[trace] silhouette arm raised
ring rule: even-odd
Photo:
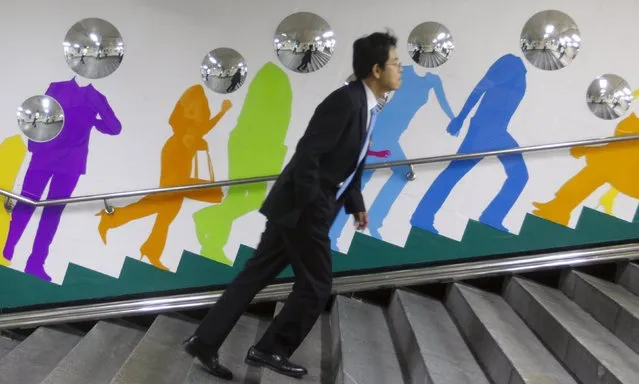
[[[203,130],[203,135],[205,135],[209,133],[217,124],[226,113],[232,106],[231,101],[229,100],[224,100],[222,104],[221,109],[219,113],[209,120],[205,122],[205,126]]]

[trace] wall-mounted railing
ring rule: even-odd
[[[0,195],[5,196],[5,208],[10,210],[16,201],[38,207],[54,205],[62,205],[104,200],[107,213],[112,213],[115,209],[107,202],[110,200],[155,194],[180,192],[218,187],[267,182],[277,179],[278,175],[257,177],[193,184],[147,189],[80,196],[61,199],[42,200],[36,201],[0,188]],[[521,153],[534,152],[576,147],[597,145],[618,142],[638,140],[639,135],[623,135],[618,136],[538,145],[471,153],[446,155],[418,158],[396,161],[380,162],[366,165],[366,169],[376,169],[400,166],[409,166],[410,171],[406,175],[410,181],[416,178],[413,166],[417,165],[487,157]]]
[[[332,290],[334,294],[343,294],[363,291],[403,287],[437,283],[446,283],[481,277],[505,275],[560,268],[571,268],[602,263],[621,263],[639,260],[639,244],[628,244],[588,249],[540,254],[492,260],[459,263],[441,266],[427,267],[333,278]],[[115,299],[110,302],[71,306],[6,314],[0,314],[0,330],[21,327],[29,327],[130,316],[135,316],[205,308],[215,303],[224,291],[213,291],[128,300]],[[267,286],[257,294],[253,302],[284,300],[291,292],[293,283],[282,283]]]

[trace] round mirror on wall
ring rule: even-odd
[[[107,77],[117,70],[121,64],[124,56],[124,43],[118,29],[107,21],[97,18],[88,18],[75,23],[67,33],[63,45],[66,63],[74,72],[83,77],[91,79],[97,79]]]
[[[576,24],[571,17],[561,11],[553,10],[546,10],[533,15],[524,26],[521,33],[520,42],[520,47],[524,55],[529,62],[536,67],[543,70],[558,70],[567,66],[574,60],[578,53],[581,46],[581,34]]]
[[[61,106],[58,101],[51,97],[46,95],[37,95],[31,97],[24,101],[17,111],[17,118],[18,126],[22,133],[30,140],[36,142],[46,142],[54,139],[60,134],[64,126],[64,114]]]
[[[287,16],[277,27],[274,37],[274,49],[279,60],[285,67],[299,73],[308,73],[316,71],[327,65],[333,54],[336,43],[335,35],[326,21],[316,14],[308,12],[300,12]]]
[[[633,100],[632,90],[627,82],[619,76],[614,74],[604,74],[594,79],[588,88],[586,97],[588,106],[591,112],[596,116],[605,120],[613,120],[618,118],[625,114],[630,107]]]
[[[392,91],[387,93],[386,93],[385,97],[381,98],[378,99],[377,108],[381,111],[385,105],[389,102],[392,97],[394,92]],[[344,82],[345,87],[347,85],[351,82],[356,80],[355,74],[351,74]]]
[[[423,67],[428,68],[433,68],[438,67],[447,62],[455,47],[453,39],[448,29],[440,23],[434,22],[424,22],[413,29],[409,36],[407,46],[409,54],[414,62]]]
[[[231,93],[241,88],[246,78],[248,70],[247,65],[242,55],[233,49],[224,47],[215,49],[209,52],[203,59],[200,66],[200,71],[202,79],[206,86],[211,90],[217,93],[224,94]]]

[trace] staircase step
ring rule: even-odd
[[[11,339],[11,338],[0,335],[0,360],[20,343],[18,340]]]
[[[157,317],[147,332],[138,344],[110,384],[169,384],[182,383],[185,379],[193,362],[193,358],[183,350],[182,343],[196,330],[196,324],[192,321],[176,315],[162,315]]]
[[[322,314],[300,346],[290,358],[292,362],[302,365],[308,370],[308,374],[304,376],[301,380],[281,375],[269,370],[263,370],[261,384],[279,384],[312,383],[317,384],[321,383],[323,377],[330,377],[330,366],[326,366],[329,361],[330,347],[330,334],[329,323],[330,319],[328,314]],[[276,307],[276,315],[281,309],[284,303],[278,303]]]
[[[330,325],[332,330],[333,362],[333,370],[337,384],[355,384],[359,383],[376,384],[400,384],[404,381],[385,316],[382,308],[341,296],[337,296],[332,308]]]
[[[403,290],[395,290],[389,309],[390,327],[399,349],[400,360],[406,362],[411,383],[421,383],[444,384],[450,383],[465,384],[489,384],[488,380],[469,350],[457,328],[448,314],[444,306],[440,301]]]
[[[572,300],[618,337],[635,352],[639,354],[639,298],[620,286],[580,272],[570,271],[562,283],[562,291]]]
[[[619,277],[618,283],[622,286],[634,294],[639,296],[639,265],[634,263],[629,263],[623,270]]]
[[[486,373],[495,384],[529,383],[577,384],[574,380],[538,339],[507,303],[498,295],[460,284],[454,284],[448,293],[445,304]]]
[[[219,350],[219,355],[220,363],[232,371],[234,376],[233,381],[239,383],[260,383],[260,372],[255,372],[256,370],[244,363],[247,351],[255,343],[260,325],[261,321],[259,318],[249,315],[242,315]],[[227,383],[229,382],[210,375],[198,360],[194,360],[183,384]]]
[[[95,325],[87,335],[75,346],[46,378],[41,384],[84,384],[93,382],[98,383],[107,383],[115,376],[144,334],[143,331],[126,325],[112,322],[101,321]]]
[[[639,376],[639,356],[559,290],[547,287],[522,278],[514,278],[509,281],[505,293],[508,302],[547,346],[579,380],[585,384],[598,383],[620,383],[625,384],[636,383]]]
[[[83,336],[68,331],[61,327],[40,327],[0,360],[0,383],[39,384],[77,344]]]

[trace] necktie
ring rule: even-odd
[[[370,110],[371,117],[368,130],[366,139],[362,148],[360,152],[359,158],[355,169],[343,183],[337,192],[336,197],[338,200],[351,182],[360,164],[366,156],[371,138],[376,118],[378,111],[377,107]]]

